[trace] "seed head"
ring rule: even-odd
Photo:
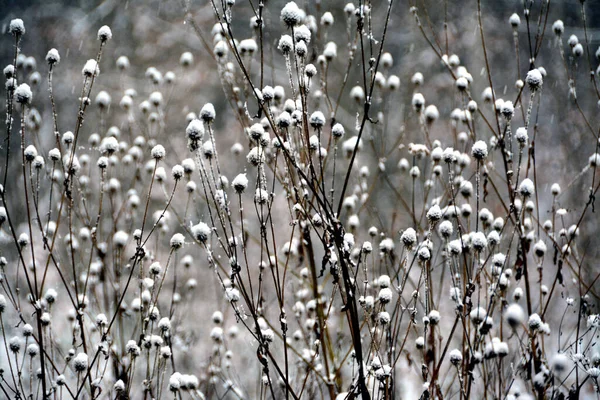
[[[289,54],[292,51],[293,47],[293,40],[291,36],[289,35],[282,35],[279,41],[278,48],[281,52],[285,55]]]
[[[281,20],[288,28],[292,28],[295,26],[300,24],[305,17],[304,11],[299,8],[296,3],[292,1],[288,3],[282,8],[280,16]]]
[[[456,366],[460,365],[463,359],[463,357],[461,351],[457,349],[453,349],[449,354],[449,359],[451,363],[455,366]]]
[[[25,34],[26,30],[25,29],[24,23],[22,19],[17,18],[12,20],[11,19],[9,26],[9,32],[14,35],[16,36],[20,36]]]
[[[535,190],[535,186],[532,180],[528,178],[525,178],[521,183],[518,190],[521,195],[526,198],[530,197],[534,194]]]
[[[553,23],[552,28],[554,32],[557,36],[561,36],[564,32],[564,24],[562,20],[557,20]]]
[[[11,338],[9,342],[9,350],[16,354],[17,353],[20,351],[22,345],[21,340],[19,337],[15,336]]]
[[[207,123],[211,123],[215,120],[216,113],[215,109],[212,103],[206,103],[202,108],[200,114],[201,119],[205,122]]]
[[[171,237],[170,244],[171,247],[176,250],[182,248],[185,242],[185,237],[184,235],[180,233],[176,233]]]
[[[24,83],[18,86],[15,91],[14,94],[16,100],[18,104],[28,105],[31,103],[32,99],[32,92],[29,85]]]
[[[482,322],[484,321],[487,316],[487,312],[484,308],[480,307],[477,307],[470,312],[469,316],[474,325],[478,325]]]
[[[420,93],[415,93],[412,98],[412,105],[414,110],[418,112],[420,112],[425,104],[425,100],[424,96]]]
[[[439,206],[440,205],[434,204],[428,211],[426,216],[430,223],[433,224],[437,223],[442,217],[442,211]]]
[[[541,72],[537,69],[533,69],[528,72],[526,78],[526,82],[531,90],[533,91],[537,90],[542,86],[543,82],[543,77]]]
[[[48,64],[52,66],[60,63],[60,56],[58,50],[54,48],[50,49],[52,50],[49,50],[45,58]]]
[[[510,16],[509,21],[510,25],[515,29],[519,27],[521,21],[519,15],[515,13],[514,13]]]
[[[543,323],[542,322],[541,317],[536,313],[535,313],[531,315],[530,316],[528,320],[528,325],[530,329],[531,330],[535,331],[541,328]]]
[[[161,144],[154,146],[152,150],[151,149],[151,154],[152,158],[157,159],[155,160],[160,160],[164,158],[166,154],[166,150],[165,149]]]
[[[480,140],[473,144],[472,151],[471,153],[474,158],[480,161],[485,159],[488,155],[488,150],[487,145],[484,141]]]
[[[248,185],[248,180],[245,173],[241,173],[243,174],[238,174],[234,179],[232,183],[232,185],[235,191],[239,194],[243,193],[246,189]]]
[[[313,128],[318,129],[322,128],[326,121],[325,117],[323,113],[319,111],[316,111],[311,114],[310,119],[310,123]]]
[[[98,30],[97,37],[99,41],[103,42],[107,42],[107,41],[112,39],[112,32],[109,26],[105,25]]]
[[[76,372],[80,373],[85,371],[88,367],[88,358],[87,354],[83,353],[79,353],[74,359],[73,361],[73,365]]]
[[[403,244],[407,247],[411,247],[415,244],[417,240],[417,236],[416,231],[412,228],[407,228],[402,234],[401,236],[401,240]]]
[[[97,61],[93,59],[89,59],[85,64],[82,70],[82,75],[85,77],[90,78],[94,76],[97,76],[100,72],[99,67]]]
[[[24,150],[24,154],[26,161],[31,162],[34,160],[37,155],[38,155],[37,150],[34,145],[30,145]]]
[[[200,242],[205,243],[206,243],[209,238],[211,233],[211,229],[206,223],[200,222],[199,223],[191,227],[191,231],[194,238]]]

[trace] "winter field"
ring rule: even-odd
[[[4,76],[0,152],[0,399],[42,400],[75,399],[394,399],[521,400],[600,399],[600,192],[600,3],[595,0],[352,0],[130,0],[28,1],[0,0],[0,61]]]

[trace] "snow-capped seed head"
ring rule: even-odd
[[[4,75],[7,80],[13,78],[15,73],[15,67],[11,64],[10,64],[6,66],[3,71]]]
[[[304,70],[305,74],[308,78],[312,78],[313,77],[317,74],[317,70],[315,66],[313,64],[309,64],[305,66]]]
[[[380,288],[387,288],[391,286],[391,278],[387,275],[381,275],[377,281],[377,285],[378,284]]]
[[[390,238],[386,238],[382,240],[381,241],[379,245],[379,249],[382,253],[387,254],[388,254],[392,253],[395,247],[394,241]]]
[[[248,181],[247,177],[245,173],[243,173],[237,175],[232,182],[232,185],[235,191],[239,194],[243,193],[246,189],[248,185]]]
[[[203,139],[204,133],[204,127],[202,123],[199,119],[192,119],[189,123],[186,129],[186,134],[189,140],[197,142]]]
[[[129,69],[130,65],[130,62],[127,56],[121,56],[117,58],[116,63],[117,68],[122,71]],[[135,97],[133,96],[129,95],[131,96],[129,97]]]
[[[107,42],[107,41],[112,39],[112,32],[110,27],[106,25],[104,25],[98,30],[97,37],[99,41],[103,42]]]
[[[4,295],[0,295],[0,314],[1,314],[6,310],[7,302],[7,301]]]
[[[507,322],[514,330],[523,324],[525,317],[524,311],[520,305],[516,303],[511,303],[504,312],[504,316]]]
[[[164,147],[162,145],[158,144],[152,148],[151,153],[152,158],[156,159],[157,160],[161,160],[165,157],[166,153],[166,151]]]
[[[530,197],[534,194],[535,190],[535,186],[532,180],[528,178],[525,178],[520,184],[518,190],[521,196],[526,197],[524,198]]]
[[[557,36],[561,36],[564,32],[564,24],[562,20],[557,20],[553,23],[552,28],[554,32]]]
[[[529,316],[528,323],[529,329],[533,331],[540,329],[542,326],[542,321],[540,316],[536,313],[533,314]]]
[[[420,112],[425,104],[425,100],[424,96],[420,93],[415,93],[412,98],[412,105],[414,110],[418,112]]]
[[[38,155],[37,150],[34,145],[30,145],[24,150],[24,154],[26,161],[31,162],[34,160],[37,155]]]
[[[88,358],[87,354],[83,353],[79,353],[73,360],[73,365],[76,372],[81,373],[87,370],[88,366]]]
[[[262,151],[259,147],[255,147],[251,149],[246,158],[249,163],[256,167],[257,166],[263,162],[264,162],[264,151]]]
[[[392,91],[398,90],[401,84],[400,78],[396,75],[390,75],[388,78],[387,85],[388,89]]]
[[[337,45],[333,42],[328,42],[325,47],[323,51],[324,60],[329,62],[333,60],[333,59],[337,57]]]
[[[417,349],[423,349],[424,347],[425,341],[423,336],[419,336],[415,341],[415,346],[416,344]]]
[[[291,36],[289,35],[282,35],[280,38],[278,45],[278,49],[285,55],[289,54],[293,49],[293,40]]]
[[[185,243],[185,237],[184,235],[180,233],[176,233],[171,237],[170,242],[170,246],[174,249],[176,250],[182,248]]]
[[[311,114],[310,119],[310,123],[313,128],[318,129],[322,128],[325,123],[325,117],[322,112],[318,111],[316,111]]]
[[[126,386],[122,379],[118,379],[113,386],[114,391],[117,393],[121,393],[125,390]]]
[[[242,54],[252,54],[257,51],[258,46],[255,40],[253,39],[245,39],[240,42],[239,47]]]
[[[456,80],[455,84],[458,90],[463,91],[465,91],[468,87],[469,86],[469,82],[467,78],[463,76],[461,76]]]
[[[438,228],[438,231],[441,236],[446,239],[450,237],[452,235],[453,231],[453,226],[451,221],[446,220],[446,221],[441,222]]]
[[[96,315],[96,318],[95,322],[98,327],[105,327],[108,323],[108,319],[105,314],[101,314],[103,313]]]
[[[170,391],[175,393],[179,391],[181,387],[181,374],[177,373],[172,374],[170,378],[169,379],[169,389]]]
[[[308,48],[305,42],[303,41],[301,41],[296,44],[296,54],[297,56],[302,58],[306,56],[308,52]]]
[[[515,137],[520,146],[522,147],[526,145],[528,140],[528,135],[527,130],[525,127],[521,127],[516,130],[516,132]]]
[[[510,16],[509,21],[510,25],[515,29],[519,27],[521,21],[519,15],[515,13],[514,13]]]
[[[17,240],[18,245],[22,248],[23,248],[29,245],[30,241],[29,239],[29,235],[25,233],[21,233]]]
[[[540,240],[535,244],[533,249],[536,256],[539,257],[543,257],[545,254],[547,250],[547,247],[543,240]]]
[[[470,318],[473,323],[473,324],[478,325],[485,320],[487,316],[487,312],[484,308],[480,307],[477,307],[472,310],[469,315]]]
[[[480,140],[476,142],[473,145],[471,153],[474,158],[480,161],[484,160],[488,155],[488,150],[487,145],[484,141]]]
[[[542,74],[539,69],[533,69],[528,72],[526,78],[526,82],[531,90],[533,91],[537,90],[542,86],[543,82],[543,78]]]
[[[311,38],[311,30],[305,25],[300,25],[294,29],[293,36],[295,41],[297,45],[303,44],[306,46],[308,46],[310,42]]]
[[[432,123],[438,119],[439,117],[439,113],[438,108],[434,105],[430,105],[425,108],[424,115],[428,123]]]
[[[408,228],[402,233],[401,238],[401,240],[403,244],[407,247],[411,247],[415,244],[417,240],[417,236],[416,231],[412,228]]]
[[[179,165],[176,165],[172,167],[171,173],[174,179],[177,180],[181,179],[184,175],[185,174],[185,170],[183,166]]]
[[[216,114],[215,108],[214,107],[212,103],[206,103],[202,108],[200,114],[201,119],[207,123],[210,123],[214,121]]]
[[[190,52],[185,52],[181,54],[179,62],[184,68],[187,67],[188,67],[193,64],[194,60],[193,54]]]
[[[442,217],[442,211],[439,206],[440,205],[434,204],[428,211],[426,216],[430,223],[433,224],[437,223]]]
[[[104,109],[109,107],[111,102],[111,97],[108,92],[104,91],[100,91],[96,96],[95,101],[95,103],[99,108]]]
[[[24,83],[18,86],[15,91],[14,94],[16,102],[23,105],[27,105],[31,103],[32,99],[32,92],[29,85]]]
[[[9,24],[9,33],[14,34],[12,35],[19,36],[24,35],[26,31],[25,28],[24,23],[22,19],[17,18],[12,20],[11,20]]]
[[[52,50],[49,50],[45,58],[47,63],[52,66],[52,65],[56,65],[60,63],[60,56],[58,50],[54,48],[50,49]]]
[[[264,127],[259,123],[254,123],[249,129],[249,135],[253,141],[259,141],[263,136],[265,132]]]
[[[431,310],[428,316],[429,320],[429,323],[434,326],[438,324],[440,324],[439,323],[441,319],[441,315],[439,311],[435,310]]]
[[[331,12],[326,12],[321,16],[321,20],[320,21],[323,26],[331,26],[334,22],[334,18]]]
[[[391,289],[387,287],[381,289],[378,295],[378,301],[382,303],[382,304],[386,304],[390,303],[393,297],[393,293]]]
[[[572,34],[569,38],[567,42],[568,42],[568,45],[572,48],[579,44],[579,40],[577,36],[578,35]]]
[[[417,252],[417,256],[420,262],[425,262],[431,259],[431,252],[428,247],[424,246],[421,246],[418,250]]]
[[[504,101],[500,109],[501,114],[508,120],[512,119],[514,115],[514,106],[512,102],[513,101]]]
[[[84,65],[83,69],[82,70],[82,75],[85,77],[90,78],[94,76],[97,76],[100,72],[100,70],[97,61],[94,59],[89,59]]]
[[[206,223],[200,222],[199,223],[191,227],[191,231],[194,238],[200,242],[205,243],[206,243],[209,238],[211,233],[211,229]]]
[[[21,339],[17,336],[13,336],[9,341],[9,347],[10,351],[16,354],[21,350],[21,345],[22,347]]]
[[[121,248],[125,247],[129,238],[129,236],[126,232],[122,231],[117,231],[113,236],[113,242],[116,247]]]
[[[568,356],[564,353],[559,353],[555,355],[554,356],[550,362],[552,370],[557,374],[560,375],[568,370],[569,367],[572,363]]]
[[[482,232],[477,232],[471,235],[471,243],[474,249],[479,252],[483,251],[487,246],[487,239],[484,233]]]
[[[460,365],[463,359],[463,357],[461,351],[457,349],[454,349],[450,351],[449,355],[449,359],[452,365],[456,366]]]
[[[282,8],[280,16],[282,22],[289,28],[291,28],[301,23],[305,17],[304,11],[299,8],[296,3],[292,1],[293,2],[289,2]]]
[[[345,132],[345,130],[343,126],[339,123],[336,123],[332,128],[332,135],[333,135],[335,139],[340,139],[344,136]]]
[[[263,100],[267,102],[273,100],[275,96],[275,91],[273,88],[273,87],[267,85],[267,86],[264,87],[261,92],[263,99]]]
[[[391,317],[389,313],[385,311],[381,311],[377,316],[377,318],[380,324],[382,325],[386,325],[390,323],[391,319]]]

